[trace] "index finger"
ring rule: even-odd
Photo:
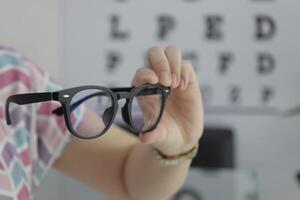
[[[165,86],[170,86],[172,82],[171,73],[171,72],[168,60],[163,49],[159,47],[153,47],[149,49],[147,54],[148,56],[148,61],[151,69],[156,73],[159,78],[159,83],[160,83]]]

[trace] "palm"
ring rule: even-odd
[[[174,144],[178,144],[178,146],[182,146],[184,144],[192,144],[193,141],[197,141],[201,136],[203,127],[203,123],[202,104],[200,92],[197,81],[189,85],[187,89],[183,91],[179,89],[172,90],[171,94],[168,99],[166,105],[165,111],[159,124],[156,130],[165,138],[163,141],[165,146],[174,146]],[[185,148],[189,149],[190,145]]]

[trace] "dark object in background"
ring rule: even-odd
[[[232,129],[228,128],[216,128],[210,127],[205,129],[202,137],[199,144],[199,150],[197,155],[194,159],[192,163],[192,167],[200,167],[209,174],[209,170],[214,173],[218,171],[217,169],[221,168],[225,168],[230,169],[235,167],[235,144],[234,135]],[[187,200],[185,199],[194,200],[206,200],[210,199],[207,192],[205,191],[205,187],[207,190],[207,185],[203,188],[199,189],[197,182],[194,179],[194,182],[188,184],[183,187],[173,198],[173,200]],[[223,199],[229,199],[228,197],[226,198],[226,191],[223,195],[223,192],[227,190],[225,189],[222,192]],[[249,199],[257,199],[256,196],[250,196]],[[216,181],[219,181],[223,184],[222,179]],[[214,187],[217,185],[209,185]],[[222,186],[222,189],[227,187]],[[230,182],[227,183],[231,184]]]
[[[197,155],[194,159],[192,163],[192,167],[198,167],[210,169],[223,168],[228,168],[230,169],[235,167],[235,151],[234,147],[235,145],[234,140],[234,136],[231,128],[206,128],[202,137],[199,144],[199,150]],[[119,126],[129,131],[131,131],[127,127],[122,124],[118,123]]]
[[[297,175],[296,173],[296,178],[297,182],[299,185],[300,187],[300,171],[298,171]]]
[[[200,193],[197,191],[191,188],[184,188],[180,190],[173,198],[173,200],[175,200],[188,199],[186,198],[193,200],[201,200],[203,199]]]
[[[194,159],[192,163],[192,167],[211,168],[233,168],[235,167],[234,136],[232,130],[228,128],[206,128],[202,137],[199,144],[199,150],[197,155]]]

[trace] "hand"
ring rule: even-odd
[[[164,50],[159,47],[152,47],[147,51],[149,67],[138,69],[131,84],[135,86],[148,83],[155,84],[159,83],[165,86],[171,86],[171,95],[168,97],[164,113],[156,129],[147,133],[139,134],[139,140],[143,143],[152,145],[166,155],[177,155],[187,151],[197,144],[203,132],[203,111],[202,100],[198,81],[194,70],[190,62],[182,59],[182,55],[180,49],[173,45],[168,47]]]

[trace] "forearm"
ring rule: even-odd
[[[184,182],[190,166],[190,160],[176,166],[163,166],[155,156],[151,147],[151,146],[143,144],[137,144],[130,152],[127,159],[124,171],[124,179],[127,190],[131,200],[141,200],[139,199],[147,200],[151,200],[155,199],[160,200],[164,200],[168,199],[181,187]]]

